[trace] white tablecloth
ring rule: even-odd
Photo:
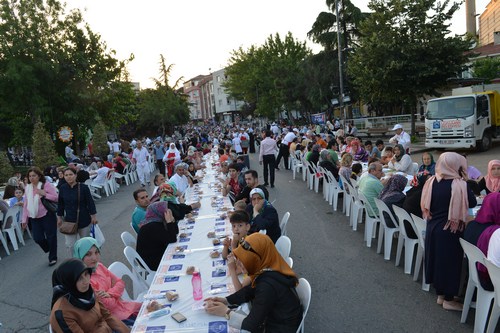
[[[161,298],[157,301],[170,310],[170,314],[153,319],[146,316],[146,307],[149,302],[145,300],[132,331],[136,333],[145,332],[197,332],[212,333],[237,332],[233,329],[230,329],[225,318],[207,314],[203,307],[204,299],[211,296],[225,297],[234,291],[230,278],[227,274],[226,262],[221,257],[214,259],[210,257],[210,253],[215,247],[222,251],[222,245],[214,247],[212,238],[208,238],[207,234],[212,231],[218,236],[231,235],[231,226],[228,220],[219,217],[226,212],[220,208],[232,209],[230,200],[217,192],[214,185],[218,182],[215,171],[211,166],[211,162],[215,161],[215,155],[211,155],[212,160],[207,160],[204,179],[194,187],[188,190],[186,196],[186,204],[201,200],[201,206],[194,222],[190,222],[186,219],[179,222],[180,233],[186,233],[188,238],[182,239],[178,238],[178,242],[168,246],[146,297],[172,290],[179,294],[179,299],[171,302],[165,298]],[[190,266],[196,266],[201,273],[203,294],[203,299],[198,302],[193,299],[191,275],[186,275],[186,269]],[[182,323],[178,323],[171,318],[171,314],[178,312],[182,314],[188,319]],[[180,245],[185,249],[182,253],[177,250]]]

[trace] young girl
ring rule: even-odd
[[[17,189],[16,187],[14,194],[15,196],[9,199],[9,207],[17,206],[21,206],[22,207],[24,203],[23,200],[24,191],[22,188],[18,187]]]

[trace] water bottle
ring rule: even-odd
[[[193,296],[194,300],[201,300],[203,297],[202,289],[202,285],[201,276],[199,272],[194,272],[192,278]]]

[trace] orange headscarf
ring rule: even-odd
[[[493,177],[491,173],[492,168],[496,165],[500,165],[500,160],[491,160],[488,164],[488,171],[487,176],[485,176],[486,187],[487,187],[490,192],[499,192],[500,190],[500,177]]]
[[[431,216],[430,208],[432,196],[432,188],[434,181],[440,182],[443,179],[453,179],[451,187],[451,199],[449,205],[448,220],[443,230],[449,229],[453,233],[464,230],[466,220],[468,215],[468,200],[467,187],[466,183],[459,172],[460,167],[465,174],[467,167],[467,161],[463,156],[453,152],[444,152],[439,158],[436,164],[436,175],[431,177],[425,184],[422,192],[421,207],[424,219],[429,220]]]
[[[234,255],[241,261],[248,273],[254,288],[256,278],[265,271],[268,270],[278,272],[284,275],[296,278],[296,275],[284,260],[277,250],[271,239],[266,235],[258,233],[254,233],[246,237],[242,243],[237,248],[233,250]]]

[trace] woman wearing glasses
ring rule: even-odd
[[[260,233],[256,233],[246,237],[244,241],[233,251],[234,256],[243,264],[251,280],[251,284],[241,289],[235,293],[225,298],[219,297],[206,298],[205,308],[208,313],[226,318],[231,326],[245,332],[259,332],[263,331],[276,333],[285,332],[295,332],[300,324],[302,317],[302,308],[295,290],[298,281],[296,275],[279,254],[270,238]],[[232,308],[250,301],[252,305],[249,315],[231,310]]]

